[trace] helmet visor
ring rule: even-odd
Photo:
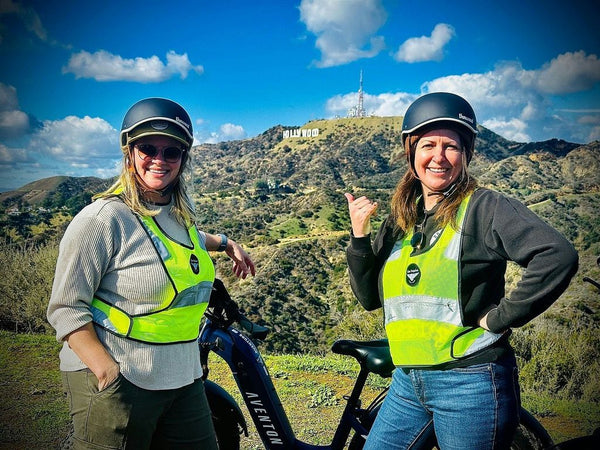
[[[189,149],[191,146],[189,135],[182,129],[180,125],[174,123],[166,120],[150,120],[139,125],[130,131],[126,133],[126,136],[122,136],[123,140],[122,145],[127,146],[133,141],[146,136],[155,135],[160,135],[173,138],[180,142]]]

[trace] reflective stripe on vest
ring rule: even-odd
[[[150,238],[160,257],[170,281],[163,296],[164,300],[153,312],[137,315],[130,315],[120,308],[95,297],[92,302],[93,321],[100,326],[117,335],[138,341],[157,344],[168,344],[193,341],[198,337],[200,324],[209,300],[215,275],[215,269],[209,254],[201,243],[199,235],[194,224],[187,230],[192,244],[191,248],[174,241],[165,235],[152,217],[141,217],[140,221]]]
[[[381,287],[384,304],[385,324],[392,357],[395,365],[403,367],[427,367],[440,365],[469,355],[490,345],[499,339],[501,335],[489,332],[479,327],[465,327],[462,322],[460,300],[460,255],[462,236],[461,231],[470,195],[460,205],[457,217],[458,231],[449,226],[445,227],[431,248],[418,255],[411,255],[413,249],[410,243],[413,233],[409,233],[396,243],[382,270]]]

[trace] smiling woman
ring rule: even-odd
[[[508,338],[512,328],[526,324],[550,306],[566,288],[577,269],[578,255],[567,240],[522,204],[490,190],[479,187],[467,170],[473,151],[477,131],[475,113],[465,98],[450,93],[438,92],[421,96],[407,109],[402,126],[402,137],[408,169],[398,185],[392,199],[392,212],[383,223],[371,247],[370,220],[378,206],[367,198],[346,194],[352,225],[352,235],[347,253],[351,286],[361,304],[368,310],[383,307],[391,355],[396,366],[389,392],[374,423],[364,449],[415,448],[434,431],[440,448],[509,448],[519,420],[520,399],[516,359]],[[505,274],[507,261],[514,261],[524,269],[522,278],[509,298],[505,297]]]
[[[168,99],[148,98],[133,105],[125,116],[120,136],[124,167],[117,182],[77,214],[67,229],[61,242],[53,288],[47,316],[63,346],[60,356],[63,383],[70,400],[75,448],[182,448],[216,448],[214,431],[201,377],[202,371],[197,354],[196,340],[216,273],[208,251],[224,251],[232,260],[235,274],[243,278],[254,273],[254,263],[238,243],[222,235],[213,235],[198,230],[195,225],[195,213],[183,175],[189,163],[188,153],[193,141],[191,119],[183,107]]]
[[[429,210],[436,205],[435,192],[445,191],[449,187],[457,180],[463,171],[463,149],[459,134],[451,130],[440,129],[427,132],[418,141],[414,156],[414,169],[422,185],[425,202],[425,208]]]
[[[163,136],[148,136],[140,139],[133,144],[134,162],[135,171],[141,183],[148,188],[146,195],[147,199],[155,203],[160,204],[162,197],[161,193],[170,187],[178,178],[182,164],[181,159],[186,150],[179,147],[179,143],[175,139]]]

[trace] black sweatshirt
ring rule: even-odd
[[[460,301],[462,318],[464,326],[478,326],[478,320],[488,312],[487,323],[491,332],[499,333],[525,324],[544,311],[564,292],[578,268],[578,256],[573,246],[559,233],[521,203],[491,190],[481,188],[474,191],[467,210],[464,224],[460,261]],[[372,246],[369,236],[358,238],[352,236],[347,251],[351,288],[366,310],[373,310],[382,306],[379,291],[379,278],[381,270],[396,241],[403,233],[395,228],[389,216],[382,225]],[[495,360],[509,348],[506,340],[501,340],[499,347],[448,365],[454,367]],[[512,260],[525,269],[521,279],[508,299],[505,295],[505,272],[507,260]],[[427,213],[424,230],[427,243],[439,228],[433,219],[435,209]],[[429,250],[427,244],[420,252]]]

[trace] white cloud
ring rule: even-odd
[[[29,116],[24,112],[20,110],[16,90],[13,86],[0,83],[0,138],[5,139],[20,137],[30,130],[30,123]]]
[[[407,39],[393,56],[397,61],[411,63],[429,61],[440,61],[443,57],[443,51],[445,46],[452,38],[455,34],[453,27],[447,24],[441,23],[435,26],[430,36],[424,36]]]
[[[558,109],[557,111],[567,112],[578,113],[593,113],[597,114],[600,113],[600,109],[580,109],[582,108],[574,109],[568,109],[562,108],[564,109]]]
[[[589,90],[600,81],[600,61],[596,54],[588,55],[583,51],[579,51],[574,53],[569,52],[559,55],[536,72],[537,85],[542,92],[559,95]]]
[[[32,133],[25,145],[16,147],[0,144],[0,170],[3,184],[2,189],[13,189],[31,181],[54,175],[110,177],[119,174],[122,157],[118,143],[118,131],[101,118],[69,116],[61,120],[44,121],[39,128]]]
[[[507,63],[498,66],[490,72],[475,74],[452,75],[425,82],[422,86],[422,92],[437,92],[442,91],[453,92],[464,97],[474,105],[478,116],[493,111],[504,111],[510,116],[521,116],[526,107],[528,115],[531,115],[532,109],[544,104],[544,97],[527,82],[523,82],[524,70],[516,63]]]
[[[400,115],[398,111],[405,111],[408,107],[417,97],[417,95],[405,93],[384,93],[377,95],[372,95],[364,93],[363,98],[363,107],[368,115],[383,116],[389,116]],[[357,93],[351,93],[349,94],[335,96],[327,100],[325,108],[332,115],[346,116],[347,112],[357,104]]]
[[[587,124],[600,125],[600,111],[593,111],[597,113],[597,115],[586,115],[581,117],[578,121],[579,123],[583,124]]]
[[[596,115],[585,115],[579,118],[577,122],[587,127],[591,127],[588,137],[587,141],[591,142],[595,140],[600,140],[600,111],[597,110],[595,111]]]
[[[363,58],[375,57],[385,46],[383,36],[373,36],[387,19],[387,14],[380,0],[303,0],[299,6],[301,19],[309,31],[317,36],[316,46],[321,52],[321,60],[315,63],[317,67],[329,67],[341,65]]]
[[[0,143],[0,166],[17,163],[29,162],[29,158],[26,150],[21,148],[10,148]]]
[[[29,145],[30,149],[72,165],[80,165],[106,167],[106,159],[112,160],[121,157],[117,136],[118,132],[109,124],[101,118],[92,118],[88,116],[81,118],[73,116],[69,116],[64,119],[55,121],[44,121],[42,129],[33,135]]]
[[[246,137],[246,133],[243,127],[239,125],[237,125],[230,123],[226,123],[220,127],[221,135],[227,140],[242,139]]]
[[[82,117],[68,116],[60,120],[47,120],[41,123],[25,112],[20,110],[17,90],[13,87],[0,82],[0,190],[17,188],[29,182],[53,175],[94,176],[105,178],[117,175],[121,168],[122,157],[118,141],[118,131],[102,118],[86,116]],[[219,140],[239,139],[247,135],[240,125],[224,124],[218,134]]]
[[[493,118],[493,119],[485,120],[482,125],[500,135],[514,141],[521,142],[527,142],[531,140],[530,136],[526,133],[527,126],[526,122],[518,118],[514,118],[507,120],[502,120]]]
[[[209,137],[202,142],[212,144],[226,141],[243,139],[248,136],[246,132],[242,126],[229,123],[225,123],[219,128],[219,132],[211,132]]]
[[[25,133],[29,128],[29,117],[24,112],[16,110],[10,111],[0,111],[0,137],[5,138],[16,137]]]
[[[16,90],[13,86],[7,85],[0,82],[0,111],[8,111],[12,110],[17,109],[19,105]]]
[[[203,66],[193,66],[189,60],[187,53],[180,55],[170,50],[167,54],[167,67],[171,72],[175,73],[179,73],[180,77],[184,80],[187,76],[189,71],[192,70],[200,75],[204,72]]]
[[[594,75],[597,59],[596,55],[587,56],[582,52],[562,54],[536,70],[525,70],[519,62],[502,62],[489,72],[445,76],[423,83],[420,94],[393,92],[374,95],[364,94],[364,103],[367,113],[384,116],[404,115],[409,104],[419,95],[430,92],[453,92],[466,98],[474,107],[479,123],[506,138],[520,142],[544,140],[550,137],[558,137],[575,142],[585,143],[600,138],[600,112],[596,109],[579,110],[554,108],[554,94],[570,92],[577,85],[578,92],[596,88],[600,74]],[[333,114],[345,115],[349,108],[356,105],[357,93],[351,93],[330,98],[326,104],[326,110]],[[569,67],[566,61],[579,62],[578,67]]]
[[[596,126],[598,127],[593,127],[589,134],[588,139],[590,142],[593,141],[600,140],[600,126]]]
[[[122,159],[120,158],[112,161],[112,165],[109,165],[103,168],[101,167],[96,167],[94,170],[95,176],[102,178],[109,178],[117,175],[121,172],[122,168]]]
[[[71,55],[67,66],[63,67],[63,73],[73,73],[76,78],[92,78],[98,81],[127,81],[147,83],[151,83],[165,81],[177,73],[184,80],[190,71],[203,74],[203,66],[193,66],[186,53],[180,55],[171,50],[166,54],[167,64],[163,63],[158,56],[154,55],[148,58],[142,58],[126,59],[103,50],[93,53],[84,51]]]
[[[440,78],[424,83],[422,87],[423,92],[453,92],[464,97],[473,105],[480,123],[495,132],[508,139],[520,142],[545,139],[548,135],[564,137],[568,123],[557,115],[552,106],[552,99],[537,88],[535,72],[526,70],[517,62],[506,62],[498,65],[493,71],[479,74],[454,75]],[[574,140],[583,141],[588,137],[581,134],[570,137]]]

